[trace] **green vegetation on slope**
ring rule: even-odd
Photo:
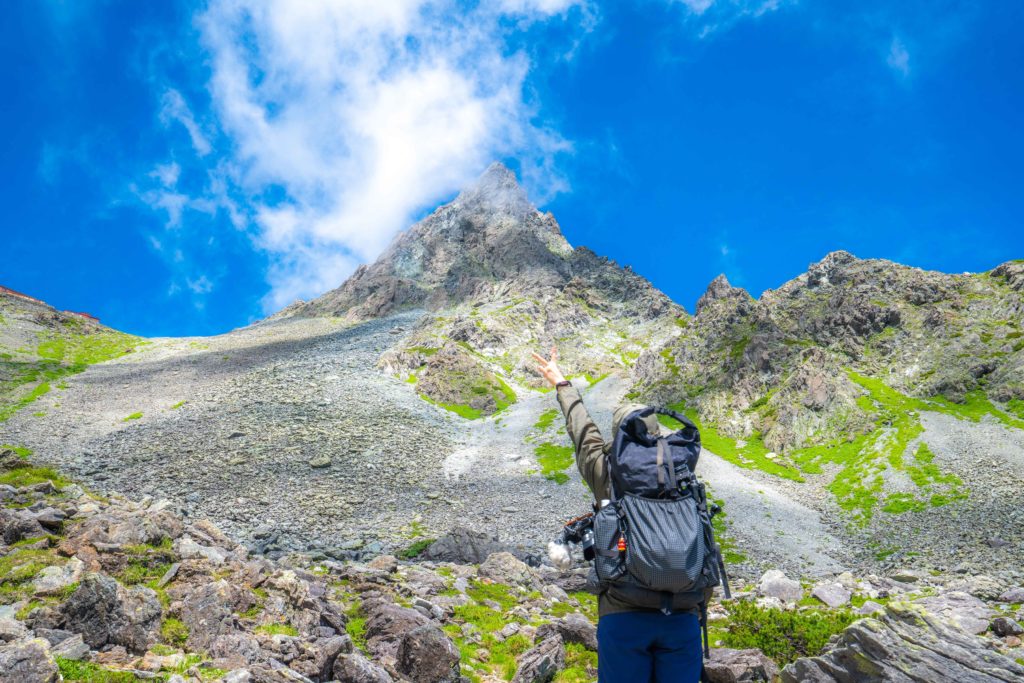
[[[850,611],[831,611],[815,609],[791,610],[761,607],[751,600],[736,600],[728,603],[729,624],[723,635],[724,646],[737,649],[758,648],[782,667],[802,656],[816,656],[834,634],[839,633],[859,617]]]
[[[51,391],[51,384],[63,378],[83,371],[90,365],[122,356],[143,342],[140,338],[111,330],[83,331],[85,324],[72,319],[67,321],[63,330],[58,332],[48,331],[39,333],[39,343],[34,349],[22,348],[17,350],[19,356],[5,352],[0,360],[0,422],[9,419],[13,414]]]
[[[541,474],[546,478],[560,484],[566,483],[569,478],[564,471],[575,463],[575,449],[571,446],[561,446],[547,442],[535,447],[535,453],[541,469]]]

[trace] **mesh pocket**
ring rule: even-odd
[[[596,553],[594,561],[594,569],[600,582],[613,581],[622,577],[626,573],[625,562],[618,552],[605,556],[604,551],[615,551],[619,537],[618,512],[616,504],[608,504],[602,508],[595,514],[593,528]]]
[[[702,587],[708,582],[703,572],[708,554],[705,532],[695,500],[691,497],[675,500],[651,499],[626,494],[619,502],[625,515],[628,546],[625,561],[626,567],[632,579],[639,585],[652,590],[675,593],[689,591]]]

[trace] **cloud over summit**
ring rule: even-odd
[[[512,0],[459,12],[453,3],[422,0],[380,3],[361,0],[321,2],[214,0],[194,20],[209,69],[210,111],[199,116],[172,83],[165,84],[160,115],[165,126],[183,125],[192,147],[185,152],[212,178],[205,192],[217,186],[217,203],[245,216],[255,244],[270,255],[269,292],[263,307],[276,311],[296,298],[309,298],[340,284],[358,263],[374,258],[421,211],[456,192],[496,158],[518,158],[528,184],[550,196],[566,188],[566,182],[554,171],[556,154],[570,149],[566,140],[536,119],[536,109],[523,85],[531,67],[530,56],[509,46],[511,37],[546,21],[565,21],[577,2],[570,0]]]

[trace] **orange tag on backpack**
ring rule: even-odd
[[[617,548],[620,553],[626,551],[626,541],[624,535],[620,535],[618,542]]]

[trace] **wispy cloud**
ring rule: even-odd
[[[668,0],[673,5],[680,5],[685,8],[687,19],[696,21],[699,28],[697,37],[704,38],[728,28],[743,19],[756,18],[774,11],[787,4],[795,4],[797,0]]]
[[[187,131],[197,166],[205,170],[203,197],[177,203],[174,168],[164,164],[151,171],[158,186],[139,193],[146,203],[167,215],[168,225],[176,225],[187,210],[227,210],[233,224],[251,229],[256,246],[271,255],[266,311],[274,311],[298,298],[310,298],[338,285],[360,263],[373,259],[418,213],[462,188],[496,158],[517,158],[528,187],[543,200],[569,187],[557,169],[556,157],[572,148],[560,134],[537,120],[537,109],[523,85],[532,66],[526,54],[508,49],[510,37],[541,22],[560,21],[575,27],[572,17],[588,17],[581,0],[505,0],[463,11],[447,0],[414,0],[380,3],[367,0],[299,3],[282,0],[213,0],[194,18],[209,69],[209,109],[198,110],[173,83],[163,83],[160,118],[166,126],[181,125]],[[185,164],[180,148],[175,161]]]
[[[891,41],[886,60],[889,67],[903,77],[909,76],[910,72],[910,55],[906,47],[899,37],[894,36]]]

